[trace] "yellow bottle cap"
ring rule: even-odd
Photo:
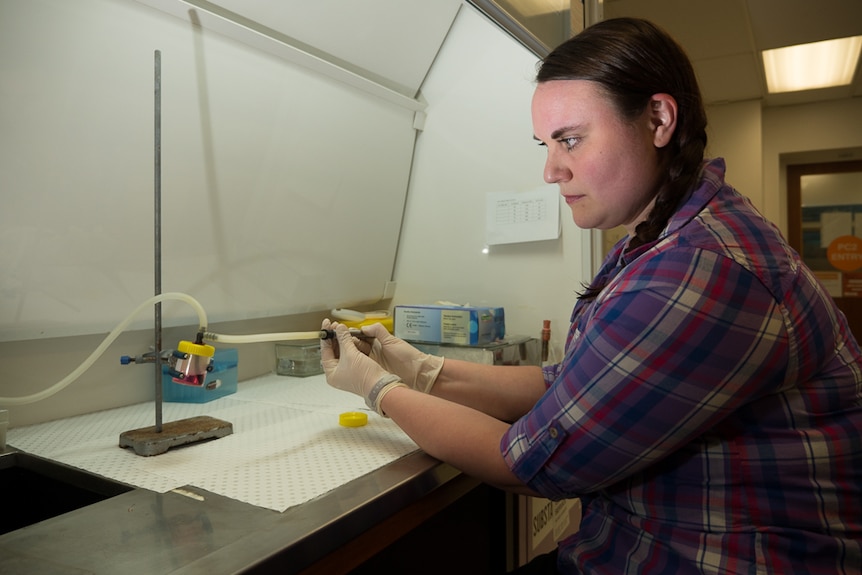
[[[197,344],[184,340],[178,341],[177,351],[183,353],[196,355],[206,357],[214,357],[215,347],[205,344]]]
[[[359,427],[367,425],[368,418],[367,414],[363,412],[344,412],[339,415],[339,425],[346,427]]]

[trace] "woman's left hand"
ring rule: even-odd
[[[325,319],[321,328],[335,330],[335,339],[321,339],[321,360],[327,382],[330,386],[362,396],[371,408],[379,412],[378,401],[382,396],[381,390],[396,384],[404,385],[398,376],[391,374],[357,348],[353,337],[345,325]],[[373,393],[374,397],[368,397]]]

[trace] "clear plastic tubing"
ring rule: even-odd
[[[316,331],[271,333],[242,335],[228,335],[205,332],[203,334],[203,339],[207,341],[232,344],[240,344],[279,341],[314,339],[320,339],[321,335],[321,330]]]
[[[159,302],[166,300],[178,300],[186,302],[194,308],[198,315],[200,327],[204,328],[207,324],[206,314],[200,303],[192,297],[186,294],[177,292],[169,292],[154,296],[140,304],[135,310],[110,332],[98,347],[73,371],[63,379],[47,389],[27,396],[15,397],[0,397],[0,405],[5,406],[21,405],[40,401],[57,393],[79,378],[85,371],[91,367],[117,337],[122,333],[141,311]]]
[[[140,304],[133,312],[114,328],[90,356],[65,378],[45,390],[27,396],[15,397],[0,397],[0,406],[12,406],[33,403],[47,398],[62,390],[81,376],[85,371],[91,367],[113,342],[128,326],[141,311],[162,301],[169,300],[179,300],[187,303],[194,308],[198,316],[200,329],[203,333],[203,339],[214,342],[236,344],[277,341],[308,339],[319,339],[322,331],[292,332],[241,335],[227,335],[206,332],[207,320],[206,312],[198,301],[191,296],[180,292],[169,292],[154,296]]]

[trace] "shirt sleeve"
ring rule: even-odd
[[[676,248],[631,263],[576,320],[575,332],[555,380],[535,408],[514,424],[500,442],[505,459],[515,474],[536,491],[552,499],[577,496],[607,487],[653,465],[714,426],[740,405],[784,383],[788,347],[781,307],[754,274],[722,255],[693,248]]]

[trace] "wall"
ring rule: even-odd
[[[782,223],[782,229],[786,235],[787,207],[786,165],[793,164],[834,161],[862,160],[862,97],[847,100],[829,101],[804,105],[768,108],[763,112],[763,129],[764,195],[770,217]]]
[[[315,330],[329,308],[379,303],[391,278],[416,133],[414,123],[422,102],[359,78],[363,61],[340,74],[324,74],[324,53],[303,56],[283,33],[267,40],[254,23],[244,19],[241,27],[206,12],[213,4],[175,0],[4,0],[0,5],[0,185],[4,205],[0,215],[0,397],[17,397],[43,390],[66,376],[98,346],[104,335],[153,293],[154,52],[161,52],[162,292],[183,291],[200,300],[209,315],[209,330],[226,334]],[[153,343],[152,312],[144,312],[76,383],[49,399],[11,409],[11,424],[15,426],[148,400],[154,396],[153,366],[119,366],[118,356],[144,354]],[[437,12],[396,56],[410,73],[391,82],[410,93],[409,84],[421,81],[460,6],[459,0],[432,4],[397,0],[401,24],[379,16],[373,21],[402,35],[432,10]],[[164,303],[165,348],[194,336],[197,318],[190,306]],[[273,370],[272,343],[240,346],[240,379]],[[365,45],[355,37],[352,53],[359,55]],[[379,0],[374,9],[392,8],[392,0]],[[356,35],[374,34],[374,27],[362,25]],[[304,3],[295,3],[284,15],[303,10]]]
[[[488,254],[483,254],[486,192],[519,192],[543,186],[542,173],[546,152],[532,140],[530,109],[537,58],[510,40],[502,30],[488,24],[481,15],[465,6],[461,11],[422,89],[422,97],[428,102],[427,119],[418,139],[395,271],[398,286],[394,303],[429,304],[439,300],[505,306],[508,333],[539,336],[543,319],[551,319],[554,346],[560,350],[568,328],[571,311],[582,282],[590,280],[589,233],[577,229],[565,204],[561,206],[562,234],[559,240],[492,246]]]
[[[5,198],[0,218],[4,248],[0,263],[0,341],[108,331],[153,292],[154,51],[161,51],[161,86],[162,290],[190,293],[203,304],[213,322],[265,317],[378,301],[391,276],[415,135],[415,99],[403,106],[198,25],[203,13],[175,0],[187,10],[175,16],[129,0],[7,0],[0,4],[0,71],[3,75],[0,181]],[[321,236],[350,234],[357,221],[376,219],[375,227],[365,230],[362,242],[344,242],[336,249]],[[166,324],[179,325],[196,319],[188,307],[167,304]]]
[[[777,224],[786,236],[787,230],[787,200],[786,167],[791,164],[850,160],[862,158],[862,131],[857,127],[862,126],[862,98],[799,105],[761,108],[759,101],[743,102],[709,107],[707,111],[709,119],[708,133],[709,137],[708,156],[725,156],[728,164],[727,180],[742,193],[750,198],[767,218]]]
[[[717,106],[707,107],[708,123],[707,129],[708,141],[706,157],[723,157],[727,163],[726,181],[752,200],[755,206],[762,211],[766,204],[762,182],[762,142],[761,105],[759,101],[749,101]]]

